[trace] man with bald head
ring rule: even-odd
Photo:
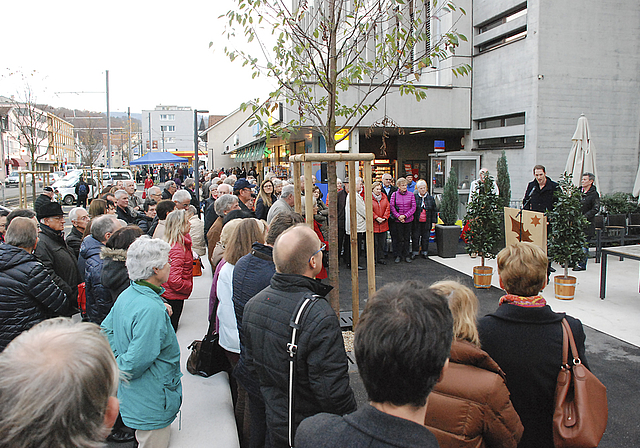
[[[314,278],[322,269],[323,245],[310,227],[300,224],[282,233],[274,242],[273,259],[276,269],[269,286],[254,296],[246,305],[242,321],[243,359],[248,370],[259,382],[266,409],[267,431],[271,447],[289,447],[288,417],[289,413],[289,353],[286,349],[291,340],[292,330],[290,322],[305,298],[313,296],[297,332],[297,348],[295,352],[295,379],[294,383],[295,405],[293,423],[294,431],[303,419],[321,412],[343,415],[356,410],[356,403],[349,383],[348,364],[338,319],[325,297],[332,287],[323,284]]]

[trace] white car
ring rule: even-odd
[[[79,181],[80,175],[83,172],[78,172],[70,173],[62,179],[56,182],[51,186],[55,189],[57,189],[62,199],[62,203],[66,205],[71,205],[77,202],[77,196],[75,192],[75,189]],[[95,194],[99,193],[96,187],[97,183],[95,179],[84,179],[89,188],[88,198],[93,198]]]

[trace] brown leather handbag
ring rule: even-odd
[[[597,447],[606,429],[608,417],[608,410],[606,388],[582,363],[579,356],[571,329],[566,319],[562,319],[563,333],[563,357],[561,369],[558,376],[555,397],[555,409],[553,419],[553,435],[555,448],[593,448]],[[568,354],[570,344],[573,358],[572,363],[568,363]]]

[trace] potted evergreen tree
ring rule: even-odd
[[[503,149],[501,157],[497,160],[497,174],[496,183],[499,191],[499,195],[502,200],[502,207],[509,207],[511,198],[510,181],[510,175],[509,175],[507,159],[505,151]]]
[[[478,189],[472,194],[471,201],[468,205],[466,217],[468,228],[465,233],[467,243],[466,250],[469,254],[476,253],[481,257],[481,266],[473,267],[474,279],[474,287],[479,288],[491,288],[492,267],[485,266],[485,258],[495,258],[500,249],[503,208],[502,209],[503,199],[493,193],[494,183],[493,178],[487,173],[480,180]]]
[[[551,226],[548,244],[549,257],[564,267],[564,274],[554,276],[554,287],[556,298],[566,300],[572,300],[575,294],[576,278],[568,275],[568,268],[582,261],[585,255],[584,249],[586,242],[585,229],[588,223],[581,211],[581,191],[571,183],[571,175],[564,173],[559,182],[559,188],[555,194],[557,200],[552,211],[548,215]]]
[[[460,227],[456,225],[458,205],[459,201],[458,194],[458,184],[456,172],[451,168],[447,181],[446,181],[440,206],[440,211],[439,215],[443,225],[437,224],[435,230],[438,256],[445,258],[455,258],[457,251],[457,247],[461,231]]]

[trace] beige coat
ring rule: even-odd
[[[204,223],[199,219],[197,215],[193,215],[190,219],[191,228],[189,233],[190,233],[192,240],[192,249],[197,255],[201,257],[205,255],[207,248],[204,233]]]

